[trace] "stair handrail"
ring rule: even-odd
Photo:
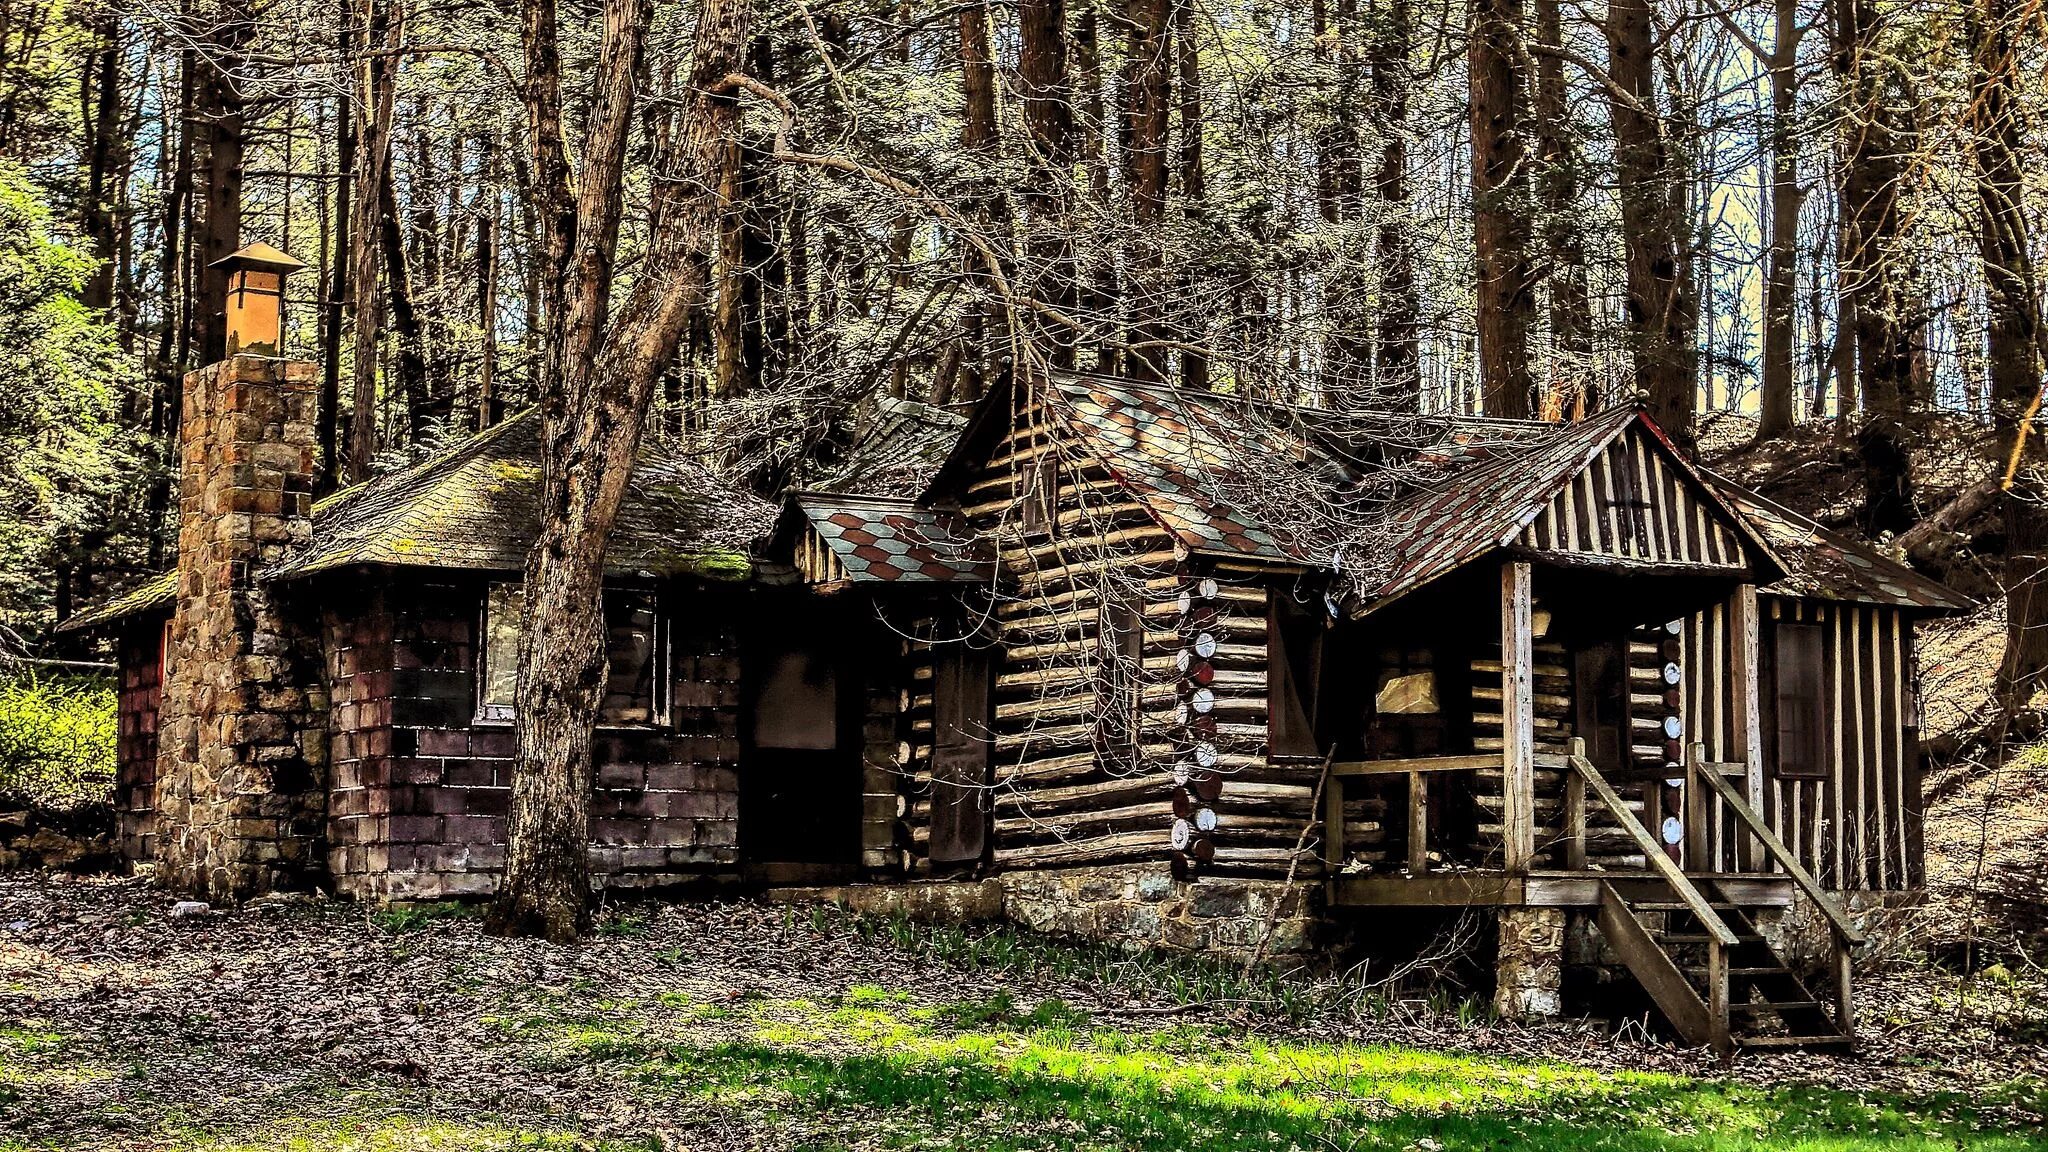
[[[1796,857],[1741,794],[1709,764],[1700,759],[1700,745],[1694,745],[1692,759],[1696,770],[1689,774],[1694,778],[1703,779],[1764,846],[1766,851],[1794,880],[1799,887],[1820,909],[1841,942],[1852,947],[1861,945],[1866,941],[1839,902],[1823,889],[1815,877],[1799,863]]]
[[[1624,801],[1599,771],[1583,754],[1583,740],[1575,739],[1567,763],[1584,781],[1642,850],[1650,866],[1674,891],[1719,947],[1731,948],[1737,945],[1738,938],[1717,913],[1706,898],[1677,865],[1668,858],[1663,847],[1626,805]]]

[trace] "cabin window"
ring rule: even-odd
[[[1028,466],[1023,512],[1023,531],[1028,535],[1051,535],[1056,534],[1059,496],[1059,461],[1053,450],[1049,448]]]
[[[1272,606],[1268,623],[1268,735],[1271,758],[1313,759],[1322,756],[1315,728],[1320,665],[1324,629],[1321,617],[1277,598]]]
[[[655,594],[645,589],[610,589],[604,593],[604,612],[607,635],[608,675],[598,714],[599,723],[620,725],[656,723],[661,708],[660,642]],[[514,717],[523,587],[510,582],[492,584],[486,595],[482,633],[478,718],[487,721],[511,721]]]
[[[1824,630],[1816,624],[1781,622],[1774,624],[1770,647],[1775,717],[1775,770],[1780,777],[1824,777],[1829,774],[1826,747],[1827,715],[1824,682]]]

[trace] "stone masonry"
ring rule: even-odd
[[[1565,955],[1565,910],[1561,908],[1519,907],[1499,910],[1497,981],[1493,1007],[1502,1018],[1521,1021],[1553,1020],[1562,1014],[1561,986]]]
[[[1178,879],[1164,862],[1156,865],[1003,872],[993,879],[1002,887],[1004,916],[1035,930],[1114,943],[1135,950],[1193,951],[1242,960],[1257,954],[1267,960],[1302,959],[1315,945],[1316,912],[1309,885],[1270,880],[1211,877]]]
[[[184,382],[176,603],[166,644],[155,799],[159,878],[174,888],[217,901],[239,900],[274,889],[310,886],[321,877],[326,779],[326,708],[317,624],[257,582],[256,569],[310,538],[318,376],[312,363],[239,355],[188,374]]]

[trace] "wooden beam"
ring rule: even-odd
[[[1428,776],[1419,771],[1410,771],[1408,775],[1408,863],[1410,876],[1419,877],[1426,875],[1429,869],[1427,847],[1428,802],[1427,798]]]
[[[1735,713],[1733,756],[1744,765],[1750,807],[1761,810],[1764,802],[1762,719],[1761,714],[1759,611],[1755,584],[1739,584],[1730,601],[1731,691]],[[1754,870],[1754,850],[1744,841],[1738,854],[1739,868]]]
[[[1346,762],[1334,762],[1330,767],[1331,775],[1338,776],[1405,775],[1409,773],[1484,769],[1499,766],[1499,757],[1491,755],[1460,755],[1450,756]]]
[[[1526,873],[1534,859],[1534,832],[1533,647],[1531,565],[1519,560],[1503,564],[1501,600],[1503,751],[1503,852],[1505,869],[1512,873]]]
[[[1604,938],[1683,1038],[1693,1045],[1713,1045],[1724,1054],[1729,1050],[1725,1016],[1717,1020],[1710,1005],[1703,1000],[1666,951],[1650,935],[1621,896],[1610,885],[1602,884],[1597,922]]]

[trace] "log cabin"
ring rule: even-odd
[[[1485,914],[1499,1010],[1517,1018],[1558,1014],[1568,965],[1621,973],[1687,1041],[1722,1048],[1849,1042],[1851,968],[1873,910],[1912,897],[1922,880],[1913,622],[1969,605],[1895,561],[1698,467],[1634,407],[1564,424],[1330,412],[1076,373],[998,382],[966,418],[890,400],[834,471],[774,504],[733,488],[678,447],[648,448],[608,557],[609,675],[599,720],[589,859],[608,890],[855,884],[904,895],[970,888],[1025,925],[1139,946],[1312,959],[1355,932],[1420,908]],[[177,569],[70,622],[109,635],[121,662],[118,786],[124,852],[173,886],[222,900],[311,885],[369,901],[487,896],[504,861],[520,575],[537,524],[538,427],[520,415],[435,457],[313,502],[313,366],[268,355],[274,335],[186,378]]]

